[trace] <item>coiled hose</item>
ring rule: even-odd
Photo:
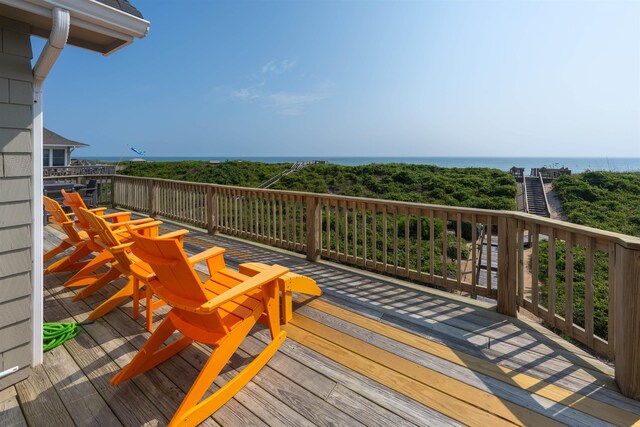
[[[81,323],[44,323],[43,328],[43,350],[46,352],[77,336],[80,331],[79,326],[88,323],[93,323],[91,322]]]

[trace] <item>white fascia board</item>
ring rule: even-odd
[[[148,33],[150,22],[93,0],[38,0],[51,5],[53,7],[57,6],[67,10],[71,13],[72,18],[77,17],[84,21],[137,38],[142,38]]]
[[[0,4],[6,4],[47,18],[51,17],[51,10],[56,6],[69,11],[71,16],[71,25],[116,38],[125,42],[122,46],[107,53],[107,55],[133,42],[134,38],[142,38],[148,33],[150,22],[103,4],[93,0],[0,0]]]

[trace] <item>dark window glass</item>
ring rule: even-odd
[[[47,167],[50,166],[50,150],[48,149],[44,149],[43,152],[43,166]]]
[[[52,152],[52,166],[65,166],[65,150],[63,149],[53,149]]]

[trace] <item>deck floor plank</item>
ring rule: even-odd
[[[247,261],[284,265],[292,271],[315,278],[325,295],[295,307],[288,338],[267,365],[230,401],[204,422],[204,426],[237,425],[274,426],[341,425],[396,426],[460,425],[460,421],[474,425],[553,425],[558,424],[594,426],[611,424],[629,425],[640,420],[640,403],[621,396],[612,379],[611,368],[590,355],[522,321],[513,319],[437,291],[422,292],[412,285],[325,262],[310,263],[301,256],[232,238],[192,230],[185,240],[185,251],[190,255],[216,245],[226,247],[225,259],[232,269]],[[133,321],[130,299],[95,323],[83,327],[85,332],[47,355],[44,366],[37,369],[27,381],[39,381],[66,415],[71,425],[89,425],[97,418],[108,420],[101,424],[162,425],[171,417],[211,352],[209,346],[194,344],[150,371],[114,388],[107,384],[112,375],[128,363],[150,335],[144,328],[144,315]],[[45,277],[45,317],[54,321],[80,321],[124,283],[122,278],[79,302],[71,301],[78,289],[61,287],[69,272]],[[269,342],[268,331],[261,326],[255,328],[210,388],[210,394],[230,379]],[[28,425],[45,425],[53,407],[28,406],[29,392],[16,388],[20,414]],[[45,250],[58,244],[61,233],[48,226],[45,230]],[[156,310],[153,324],[157,325],[170,308],[166,306]],[[165,232],[183,227],[165,221],[162,228]],[[200,264],[197,269],[206,273],[206,266]],[[609,412],[607,404],[619,407]],[[460,361],[450,354],[461,355]]]
[[[142,391],[135,382],[130,382],[120,385],[117,389],[109,384],[110,378],[119,371],[119,367],[109,355],[92,336],[92,332],[99,328],[102,322],[98,321],[93,324],[82,326],[87,333],[80,333],[75,339],[68,341],[64,345],[81,369],[116,415],[124,425],[160,425],[168,423],[168,419],[158,411],[152,401]],[[67,322],[72,321],[81,321],[64,310],[71,304],[64,305],[55,297],[56,304],[50,304],[47,320]],[[63,292],[64,298],[69,298]],[[45,289],[45,294],[49,293]]]
[[[510,402],[542,415],[556,412],[555,419],[568,425],[579,426],[602,426],[604,421],[569,407],[565,407],[562,403],[540,396],[516,386],[483,374],[475,370],[452,363],[444,359],[422,351],[410,346],[372,332],[364,328],[336,318],[308,307],[301,307],[296,313],[330,327],[360,340],[365,341],[377,347],[465,384],[494,395],[504,401]],[[627,421],[635,419],[631,413],[621,420]],[[604,409],[612,411],[616,409],[603,404]],[[607,413],[599,414],[603,419],[607,420]],[[585,409],[589,408],[585,404]]]
[[[13,427],[26,427],[27,424],[19,404],[17,397],[17,392],[14,385],[0,391],[0,426]]]
[[[380,336],[375,340],[368,341],[394,349],[395,354],[411,356],[410,359],[422,363],[428,361],[441,368],[441,372],[455,373],[461,367],[474,373],[471,379],[479,386],[486,384],[496,384],[491,380],[484,377],[481,385],[476,380],[485,376],[511,386],[510,393],[520,394],[515,388],[545,397],[550,401],[566,405],[598,418],[622,425],[635,423],[640,418],[637,414],[620,409],[615,405],[605,404],[588,396],[573,392],[524,374],[520,374],[508,369],[464,353],[458,352],[427,339],[405,332],[355,313],[317,299],[306,299],[305,306],[297,309],[297,313],[319,320],[323,323],[362,339],[369,336],[371,331]],[[324,313],[321,317],[317,317],[318,312]],[[404,344],[399,347],[394,341]],[[587,419],[580,422],[587,423]],[[334,318],[328,317],[329,313]],[[496,386],[501,387],[500,382]]]
[[[46,427],[71,426],[75,425],[71,416],[66,408],[48,377],[43,366],[38,366],[33,369],[30,375],[27,379],[16,384],[17,397],[25,419],[28,425]]]
[[[118,426],[122,425],[113,412],[75,362],[64,346],[60,346],[44,354],[44,362],[45,370],[59,396],[76,424],[80,426]]]

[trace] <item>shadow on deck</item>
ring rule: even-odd
[[[612,369],[586,353],[528,321],[505,317],[479,304],[432,290],[420,291],[415,286],[326,262],[312,263],[296,255],[230,238],[193,231],[185,238],[185,251],[192,254],[214,245],[225,247],[227,264],[232,267],[248,261],[280,264],[315,279],[325,294],[320,299],[298,298],[292,322],[286,327],[289,337],[264,369],[246,387],[202,425],[369,425],[374,426],[403,425],[632,425],[640,420],[640,403],[621,396],[612,378]],[[132,320],[131,301],[84,328],[79,337],[45,354],[44,365],[33,370],[31,377],[15,386],[19,406],[4,411],[20,423],[23,417],[29,425],[165,425],[172,416],[211,351],[205,346],[193,345],[151,371],[115,388],[107,384],[112,376],[130,360],[149,335],[143,327],[144,319]],[[74,290],[62,287],[69,274],[45,276],[45,322],[83,321],[91,310],[115,290],[122,280],[81,301],[73,302]],[[262,349],[267,340],[267,331],[256,327],[213,387],[220,386]],[[58,241],[60,234],[49,226],[45,230],[45,250]],[[168,309],[158,309],[153,321],[157,323]],[[165,222],[164,231],[181,228]]]

